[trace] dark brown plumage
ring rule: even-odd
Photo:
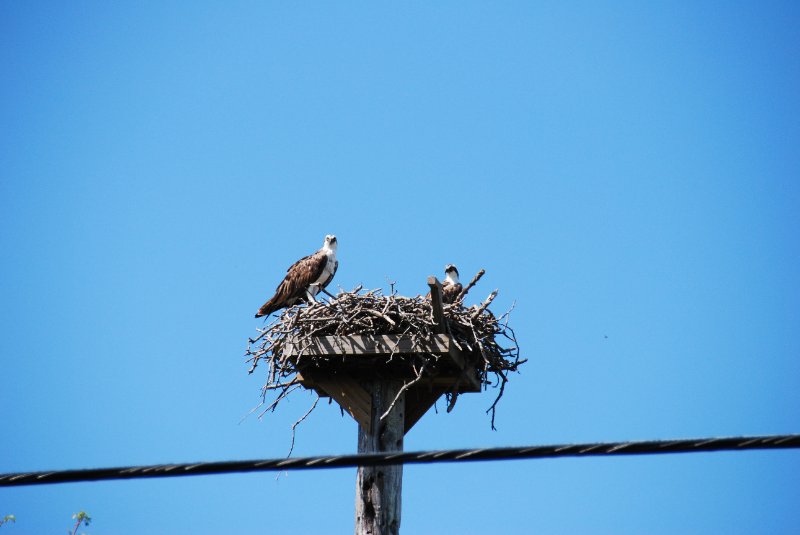
[[[313,299],[316,294],[327,286],[333,278],[338,267],[338,262],[335,257],[335,252],[337,241],[335,236],[327,235],[322,249],[297,261],[288,268],[286,276],[276,289],[275,293],[258,311],[255,315],[256,318],[268,315],[278,310],[295,304],[305,298]]]
[[[444,304],[453,304],[463,288],[462,284],[458,281],[458,272],[456,267],[449,263],[445,268],[446,277],[442,284],[442,299]],[[427,300],[431,298],[430,291],[426,296]]]
[[[454,284],[450,283],[447,279],[442,284],[442,295],[443,303],[450,304],[454,302],[460,293],[463,288],[462,284],[459,281]]]

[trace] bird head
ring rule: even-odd
[[[330,249],[334,251],[336,250],[338,244],[337,239],[335,235],[326,235],[324,241],[323,248]]]
[[[454,282],[458,282],[459,273],[456,267],[452,264],[445,265],[445,273],[448,279],[452,280]]]

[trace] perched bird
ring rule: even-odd
[[[256,318],[268,315],[282,308],[293,305],[304,298],[309,302],[316,301],[315,296],[329,284],[334,276],[338,267],[338,262],[336,258],[337,238],[333,235],[326,235],[321,249],[314,253],[299,260],[288,268],[286,276],[278,286],[275,293],[258,311],[255,315]]]
[[[450,304],[454,302],[462,290],[462,285],[459,281],[457,268],[451,264],[445,266],[446,279],[442,283],[442,298],[444,304]],[[429,292],[426,296],[427,300],[431,298],[431,293]]]
[[[446,277],[442,284],[442,295],[444,303],[454,303],[463,288],[462,284],[459,281],[459,274],[457,269],[453,264],[448,264],[445,268]]]

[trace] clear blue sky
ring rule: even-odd
[[[242,351],[259,323],[252,316],[294,260],[317,249],[326,233],[338,235],[340,267],[333,285],[383,287],[392,279],[403,294],[423,293],[425,277],[453,261],[467,278],[481,267],[488,271],[472,299],[499,287],[496,312],[517,304],[511,319],[528,363],[508,387],[493,433],[484,413],[494,394],[463,396],[452,414],[429,414],[406,436],[406,449],[415,449],[800,432],[800,9],[792,2],[475,3],[209,3],[3,2],[0,6],[0,416],[0,472],[285,456],[292,425],[314,398],[301,392],[272,416],[240,420],[258,401],[264,370],[248,377]],[[412,466],[404,472],[403,533],[780,533],[800,525],[800,451]],[[3,534],[59,533],[82,508],[95,518],[89,534],[348,533],[352,531],[354,470],[225,476],[0,489],[0,515],[14,513],[18,523],[0,528]],[[325,404],[299,428],[295,455],[355,452],[356,425]]]

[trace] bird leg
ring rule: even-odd
[[[315,297],[316,292],[312,292],[311,288],[315,286],[313,284],[306,289],[306,296],[309,303],[313,303],[317,301]]]

